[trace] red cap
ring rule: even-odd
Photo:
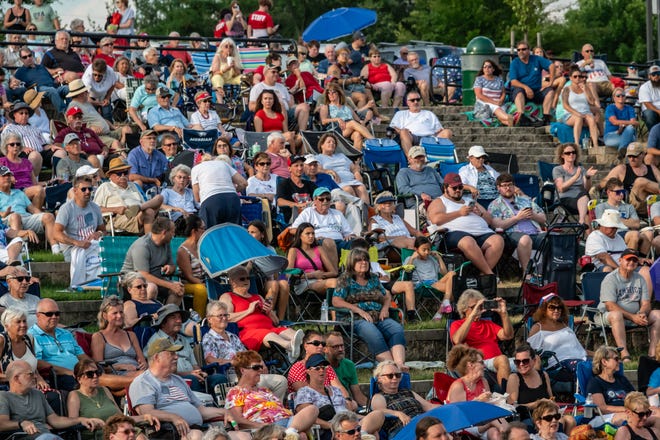
[[[69,116],[73,116],[79,114],[83,114],[83,113],[82,109],[76,106],[74,106],[67,110],[66,114],[67,118]]]
[[[444,176],[444,178],[443,183],[447,185],[452,188],[455,187],[462,185],[462,181],[460,175],[456,173],[449,173]]]
[[[195,102],[201,101],[202,100],[211,99],[211,97],[209,93],[205,91],[200,91],[194,96]]]

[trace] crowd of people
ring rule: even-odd
[[[317,425],[322,439],[378,438],[380,431],[392,437],[415,417],[439,405],[400,385],[408,370],[404,323],[420,319],[416,292],[428,288],[440,293],[434,320],[458,314],[451,326],[447,368],[459,378],[448,389],[447,402],[490,401],[494,392],[503,392],[526,424],[496,420],[471,428],[470,434],[491,440],[514,439],[564,440],[579,421],[558,411],[552,386],[559,370],[575,375],[577,364],[591,357],[594,375],[587,388],[605,421],[619,428],[615,437],[653,440],[660,434],[656,408],[618,372],[633,357],[625,336],[629,324],[649,327],[649,357],[659,358],[660,312],[651,308],[654,289],[649,268],[660,242],[642,222],[660,225],[660,202],[649,204],[646,197],[659,194],[660,67],[651,65],[645,82],[632,65],[625,80],[614,77],[589,43],[582,46],[582,61],[570,66],[548,59],[543,50],[519,41],[507,79],[495,60],[485,60],[474,84],[474,116],[487,126],[558,122],[571,128],[574,140],[558,145],[552,176],[559,204],[585,226],[585,253],[595,271],[605,272],[598,306],[604,326],[611,327],[616,346],[587,351],[570,327],[567,306],[558,291],[542,299],[526,342],[505,354],[498,344],[515,336],[506,301],[498,297],[488,302],[478,290],[455,291],[457,272],[448,266],[428,235],[442,227],[446,249],[460,251],[482,276],[493,277],[503,255],[515,253],[525,283],[534,277],[525,269],[545,238],[546,211],[515,185],[514,175],[495,171],[484,146],[472,145],[460,170],[442,175],[429,165],[422,138],[452,139],[453,134],[428,107],[439,87],[417,53],[406,49],[391,66],[360,30],[340,44],[303,43],[287,54],[265,39],[278,33],[270,0],[259,0],[259,8],[245,18],[237,1],[222,11],[213,35],[218,39],[205,86],[188,49],[201,46],[195,39],[186,47],[176,31],[162,47],[151,46],[148,34],[136,32],[135,12],[126,0],[119,0],[105,30],[113,37],[71,36],[44,0],[27,7],[17,0],[4,16],[4,29],[53,32],[52,47],[30,45],[51,37],[7,33],[7,45],[0,53],[0,98],[4,111],[0,148],[0,274],[8,282],[1,300],[0,379],[9,389],[0,393],[0,431],[22,431],[40,440],[55,439],[59,430],[82,423],[85,438],[145,438],[167,425],[188,440],[299,439]],[[53,253],[72,263],[72,272],[89,269],[81,262],[99,255],[99,242],[108,231],[138,236],[127,250],[121,272],[125,298],[105,297],[98,313],[98,329],[84,346],[60,325],[58,302],[38,297],[38,281],[22,265],[22,243],[45,240]],[[259,293],[249,289],[257,264],[233,267],[227,274],[227,291],[211,302],[198,244],[206,229],[225,222],[243,225],[241,195],[262,198],[273,222],[251,221],[246,230],[267,248],[278,221],[292,239],[284,253],[293,276],[267,276]],[[326,297],[340,319],[352,318],[354,331],[378,364],[372,373],[379,391],[368,398],[359,387],[355,364],[346,358],[343,332],[302,331],[284,323],[294,295],[305,302],[308,294]],[[358,152],[375,136],[371,125],[387,122],[407,161],[394,175],[397,192],[377,192],[363,180],[361,164],[340,147],[344,139]],[[245,85],[248,129],[267,134],[263,151],[247,154],[240,131],[224,123],[221,114]],[[599,182],[592,182],[597,170],[580,165],[584,144],[617,146],[620,162]],[[271,48],[265,62],[247,79],[239,50],[245,36]],[[372,247],[413,267],[410,279],[395,279],[383,271],[370,251]],[[183,143],[187,130],[218,130],[209,152],[192,151]],[[440,439],[448,435],[440,419],[425,416],[416,426],[417,439]],[[630,84],[639,84],[638,99],[649,134],[648,145],[639,142]],[[280,350],[291,366],[286,377],[268,372],[273,350]],[[314,124],[328,130],[310,152],[299,133]],[[413,225],[396,213],[400,194],[410,195],[405,206],[418,212],[421,222]],[[199,356],[190,341],[202,317],[207,321]],[[130,402],[131,417],[123,416],[117,398],[125,394]],[[169,245],[176,234],[186,239],[174,253]],[[85,32],[83,20],[73,20],[70,31]],[[543,370],[538,352],[554,352]],[[383,107],[402,107],[388,122]],[[405,310],[399,317],[390,310],[393,301]],[[654,396],[660,382],[652,380],[648,397]],[[61,394],[66,408],[51,409]],[[43,168],[53,168],[51,179],[43,179]],[[56,191],[59,203],[54,211],[51,201]],[[457,96],[448,84],[443,93]],[[612,101],[603,111],[601,99]]]

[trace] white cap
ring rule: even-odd
[[[478,157],[488,156],[483,147],[484,146],[476,145],[470,148],[468,153],[468,157],[473,157],[480,158]]]
[[[78,168],[76,172],[75,177],[90,176],[96,174],[99,170],[99,168],[95,168],[89,165],[84,165],[79,168]]]

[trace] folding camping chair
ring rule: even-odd
[[[197,130],[185,128],[183,130],[183,137],[182,141],[186,148],[194,150],[198,150],[211,153],[216,139],[217,139],[219,134],[218,129],[202,130]]]
[[[425,149],[428,161],[432,164],[441,163],[457,163],[459,162],[454,143],[448,139],[436,137],[423,137],[420,141],[420,145]]]
[[[104,236],[100,243],[100,248],[101,272],[98,276],[102,279],[101,296],[106,297],[112,295],[123,296],[119,287],[121,280],[121,269],[128,249],[138,237],[136,236]]]
[[[336,152],[343,153],[350,159],[354,161],[363,156],[363,154],[352,146],[352,142],[348,140],[339,132],[335,130],[319,131],[309,131],[301,130],[300,133],[302,137],[304,147],[310,154],[320,154],[318,143],[322,136],[327,133],[332,133],[337,139],[337,143]]]
[[[395,188],[395,179],[399,170],[408,166],[407,160],[405,154],[399,144],[390,139],[384,138],[378,139],[369,139],[365,141],[362,152],[363,154],[363,176],[370,194],[373,195],[383,191],[397,192]]]

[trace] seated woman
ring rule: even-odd
[[[26,313],[28,328],[37,323],[37,306],[40,298],[34,295],[27,293],[30,286],[33,281],[25,267],[19,267],[14,268],[14,274],[6,276],[7,286],[9,291],[0,297],[0,312],[7,308],[11,308],[17,310],[21,310]]]
[[[376,104],[370,89],[367,89],[361,77],[353,74],[349,65],[350,59],[349,49],[345,47],[336,51],[336,63],[328,66],[328,77],[334,78],[329,82],[334,82],[336,78],[337,84],[341,86],[344,91],[346,96],[351,98],[357,108],[357,113],[365,112],[365,116],[363,119],[367,122],[378,116]]]
[[[586,83],[587,74],[581,71],[580,67],[574,63],[569,70],[569,84],[564,87],[561,92],[561,100],[564,112],[559,121],[573,127],[574,137],[575,144],[579,144],[583,128],[585,124],[588,126],[591,139],[591,145],[594,147],[598,146],[598,139],[599,131],[598,127],[600,116],[599,100],[598,96],[593,93],[591,88]],[[598,113],[593,112],[597,109]]]
[[[138,321],[150,315],[154,320],[157,316],[157,311],[164,305],[154,299],[148,297],[147,292],[147,283],[145,278],[137,272],[129,272],[123,276],[123,285],[130,295],[130,299],[126,300],[123,305],[124,313],[125,327],[129,329],[133,328]],[[151,320],[147,321],[151,326]]]
[[[109,390],[105,387],[99,385],[99,380],[103,373],[93,360],[85,358],[78,362],[74,368],[74,376],[79,384],[79,388],[69,393],[67,399],[67,413],[69,417],[94,417],[106,421],[112,416],[122,413]],[[156,431],[160,429],[159,419],[150,414],[131,417],[136,423],[145,422],[149,425],[154,427]],[[82,439],[102,440],[103,436],[101,431],[83,431]],[[147,440],[145,433],[138,433],[135,438],[139,440]]]
[[[177,251],[176,258],[176,262],[181,272],[181,280],[184,282],[185,294],[193,296],[193,309],[203,318],[205,314],[207,299],[207,291],[205,283],[206,275],[204,272],[199,256],[198,247],[199,240],[206,230],[206,226],[203,221],[199,216],[192,214],[186,218],[184,234],[186,238]]]
[[[366,78],[371,89],[381,93],[381,107],[386,107],[390,106],[390,99],[392,99],[391,107],[398,107],[402,104],[403,98],[406,88],[403,82],[397,80],[398,76],[393,67],[383,61],[380,52],[376,47],[369,50],[369,63],[365,63],[360,73],[360,78]]]
[[[640,392],[635,391],[627,394],[624,401],[626,423],[617,430],[614,440],[654,440],[660,437],[660,418],[654,415],[647,398]]]
[[[241,429],[248,429],[259,428],[271,424],[279,425],[286,428],[287,438],[294,438],[298,434],[309,430],[316,421],[319,411],[314,405],[302,409],[294,416],[291,411],[284,407],[281,401],[267,389],[258,387],[263,360],[257,352],[252,350],[238,353],[231,362],[239,379],[238,384],[230,390],[226,397],[225,407],[236,421]]]
[[[367,251],[360,249],[354,249],[349,254],[346,264],[346,272],[339,277],[332,299],[333,307],[347,308],[354,313],[354,330],[358,337],[366,342],[370,352],[374,354],[378,362],[393,361],[402,371],[408,371],[405,361],[405,340],[403,326],[389,317],[389,306],[391,302],[391,295],[385,290],[377,276],[371,272],[369,255]]]
[[[107,361],[113,363],[105,370],[126,378],[123,388],[127,387],[137,375],[147,368],[147,363],[139,344],[136,336],[132,331],[124,330],[124,316],[123,303],[117,296],[113,295],[103,299],[98,315],[99,331],[92,335],[91,344],[92,358],[97,362]]]
[[[229,271],[229,282],[231,286],[231,291],[222,295],[219,300],[227,305],[227,309],[230,316],[228,321],[237,323],[239,327],[239,336],[244,345],[249,349],[259,349],[262,344],[269,347],[273,342],[289,350],[290,359],[295,359],[299,356],[302,339],[304,334],[302,330],[295,330],[284,327],[275,327],[280,322],[272,308],[272,304],[266,301],[258,295],[247,292],[250,285],[249,273],[245,267],[238,266]]]
[[[321,123],[326,129],[338,127],[343,136],[352,140],[355,148],[361,151],[364,139],[374,139],[373,135],[366,126],[362,124],[360,118],[354,110],[346,104],[346,98],[343,91],[339,85],[335,83],[331,83],[326,88],[324,92],[324,104],[320,106],[319,112]]]
[[[243,68],[240,55],[235,42],[230,38],[224,38],[219,44],[211,65],[209,73],[211,77],[211,81],[216,97],[216,102],[221,104],[224,103],[224,85],[236,85],[240,86],[241,82],[241,75]]]
[[[163,196],[163,204],[160,208],[171,211],[170,216],[172,221],[174,221],[178,231],[183,229],[183,225],[187,216],[198,211],[200,205],[194,199],[193,191],[190,187],[190,179],[191,169],[186,165],[180,164],[171,169],[169,177],[172,186],[163,188],[160,194]]]
[[[343,190],[354,196],[359,197],[365,204],[369,205],[370,201],[369,195],[365,185],[363,183],[359,165],[350,160],[344,153],[336,152],[337,144],[337,138],[331,133],[326,133],[321,136],[318,142],[318,150],[322,153],[315,156],[322,168],[318,171],[330,174],[341,188]]]
[[[257,99],[257,104],[254,119],[254,132],[270,132],[277,131],[282,133],[292,149],[292,151],[300,151],[302,144],[302,139],[300,135],[288,130],[288,120],[287,113],[282,107],[280,101],[273,90],[266,89],[261,92]]]
[[[171,102],[173,106],[181,108],[181,104],[183,103],[181,93],[185,93],[185,88],[193,85],[194,79],[190,74],[186,72],[186,65],[183,60],[175,58],[171,63],[169,67],[169,75],[166,81],[166,85],[174,94]]]
[[[330,440],[332,436],[330,422],[337,413],[348,411],[347,404],[349,403],[339,388],[331,385],[326,385],[326,378],[327,372],[331,367],[323,354],[318,353],[309,357],[304,364],[308,384],[297,391],[294,402],[295,412],[297,413],[307,407],[313,406],[320,410],[316,422],[321,428],[321,435],[320,440]],[[380,430],[385,420],[384,412],[377,410],[370,412],[360,421],[361,430],[374,436]]]
[[[579,163],[579,148],[577,144],[573,143],[565,143],[558,146],[556,152],[556,160],[560,165],[553,168],[552,174],[555,185],[559,194],[560,204],[566,208],[572,214],[578,214],[579,217],[578,222],[586,225],[590,224],[587,207],[589,199],[588,193],[592,183],[591,179],[597,172],[597,168],[591,167],[587,170]]]
[[[571,432],[572,427],[568,428],[564,425],[564,431],[559,433],[560,421],[563,417],[557,404],[554,401],[544,398],[537,401],[533,413],[533,420],[538,432],[530,437],[534,440],[568,440],[568,436],[564,432]]]
[[[13,173],[13,188],[22,190],[36,208],[40,209],[44,206],[45,198],[45,187],[40,185],[38,181],[38,172],[35,172],[35,163],[38,163],[40,171],[42,163],[40,154],[36,152],[29,153],[28,158],[22,157],[21,153],[25,152],[22,137],[16,133],[9,133],[5,132],[0,145],[0,151],[4,157],[0,157],[0,165],[5,166]],[[28,159],[36,154],[38,160],[33,161]]]
[[[229,315],[226,304],[219,301],[212,301],[207,306],[206,316],[210,329],[204,336],[202,340],[202,344],[204,360],[208,364],[216,363],[220,365],[230,365],[232,361],[238,352],[246,351],[245,347],[242,343],[237,335],[226,330],[228,322]],[[282,401],[286,395],[287,391],[287,386],[286,377],[279,375],[262,373],[258,385],[269,389]]]
[[[463,344],[458,344],[452,348],[448,355],[447,362],[447,368],[460,374],[460,378],[453,382],[449,389],[447,401],[452,402],[471,401],[473,400],[485,402],[489,402],[492,395],[488,382],[484,376],[485,369],[483,355],[481,351]],[[473,428],[467,429],[469,433],[491,440],[500,438],[501,433],[506,429],[506,422],[501,422],[497,420]]]
[[[625,376],[619,374],[619,366],[621,361],[619,352],[616,348],[607,346],[600,346],[595,353],[592,362],[592,368],[594,375],[589,381],[587,385],[587,393],[592,394],[593,402],[599,409],[603,416],[604,421],[619,426],[625,421],[624,395],[635,390],[635,389]]]
[[[493,116],[505,126],[513,126],[515,122],[513,115],[509,114],[503,106],[506,98],[506,92],[504,80],[502,78],[502,70],[493,60],[487,59],[483,63],[481,68],[476,77],[473,87],[476,99],[474,110],[474,117],[482,121],[483,124],[489,124],[483,121],[490,120]]]
[[[396,418],[387,418],[383,426],[391,438],[405,425],[409,423],[412,418],[438,406],[426,400],[410,389],[400,389],[399,386],[401,381],[402,375],[401,369],[392,361],[387,361],[380,362],[373,372],[373,376],[376,380],[380,391],[372,396],[371,406],[373,410],[380,410],[386,415],[394,416]]]
[[[297,283],[293,285],[295,294],[300,295],[306,290],[312,290],[324,296],[328,288],[335,288],[337,284],[337,273],[334,268],[332,263],[322,246],[319,246],[315,236],[315,229],[313,225],[309,223],[301,223],[298,227],[291,246],[288,251],[287,257],[289,269],[302,269],[303,275]]]
[[[277,279],[277,273],[265,281],[265,292],[262,292],[265,299],[275,305],[277,315],[280,320],[284,319],[286,314],[289,301],[289,285],[287,279]],[[268,241],[268,236],[265,223],[259,220],[252,220],[249,224],[247,228],[249,234],[266,247],[275,252],[275,250]],[[259,260],[251,264],[259,265]]]
[[[190,116],[191,128],[195,130],[204,130],[219,129],[219,136],[225,136],[226,132],[219,115],[212,107],[212,99],[210,94],[204,90],[203,90],[196,93],[194,97],[198,110]]]
[[[213,149],[213,156],[226,155],[231,159],[231,164],[234,169],[246,179],[250,176],[254,175],[254,171],[252,167],[241,159],[240,157],[236,155],[231,145],[231,138],[227,135],[223,135],[216,140]]]
[[[546,370],[551,374],[560,369],[567,369],[575,377],[577,363],[587,359],[587,353],[573,331],[568,325],[568,310],[562,298],[554,293],[544,296],[533,316],[534,323],[531,327],[527,341],[537,353],[550,352],[555,354],[548,359]]]
[[[555,80],[550,85],[550,72],[544,69],[542,72],[542,90],[549,86],[555,91],[551,107],[551,109],[555,109],[560,95],[566,83],[566,77],[564,76],[565,70],[563,61],[555,60],[553,63],[555,67]],[[545,50],[541,46],[537,46],[532,49],[533,54],[544,58],[548,58]]]
[[[271,157],[265,152],[261,152],[254,155],[253,162],[255,174],[247,179],[247,187],[245,192],[249,196],[264,198],[268,200],[272,206],[277,189],[277,182],[278,176],[271,172],[270,168],[272,164]]]
[[[374,203],[376,215],[372,217],[369,222],[369,227],[370,231],[381,231],[378,235],[378,245],[379,249],[385,245],[393,246],[400,249],[404,248],[411,249],[414,247],[415,237],[423,236],[423,233],[417,230],[406,221],[395,213],[396,205],[396,199],[392,193],[388,191],[384,191],[379,194]]]
[[[622,157],[630,143],[636,140],[636,131],[639,124],[634,107],[626,104],[626,95],[623,88],[616,87],[612,94],[613,103],[607,106],[605,112],[605,126],[603,139],[606,146],[617,147],[620,157]]]

